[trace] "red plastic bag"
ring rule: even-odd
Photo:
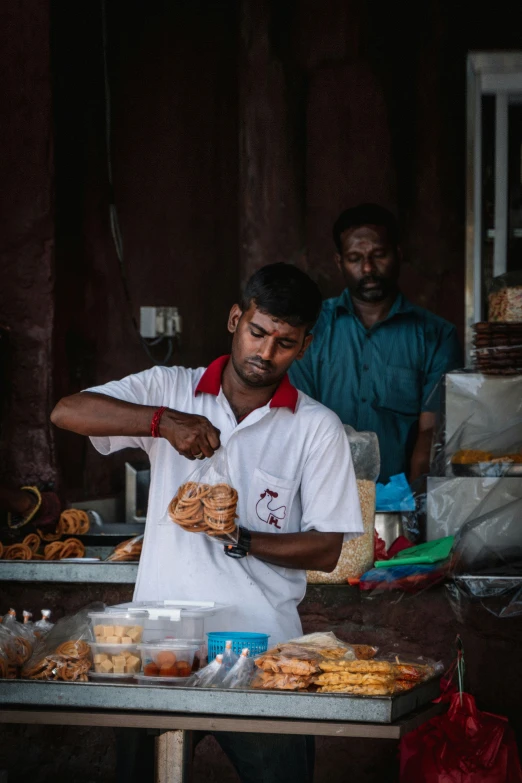
[[[464,692],[461,698],[458,692],[451,696],[448,714],[436,717],[403,738],[400,743],[400,783],[485,783],[522,783],[522,774],[514,736],[506,718],[478,710],[473,696]]]

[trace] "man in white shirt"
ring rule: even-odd
[[[312,339],[310,332],[321,308],[320,292],[309,277],[292,265],[274,264],[257,271],[247,284],[241,304],[232,306],[227,327],[233,336],[231,356],[218,359],[206,369],[156,368],[60,400],[51,417],[56,425],[90,437],[97,450],[105,454],[127,447],[142,447],[151,461],[151,483],[143,549],[134,600],[209,599],[235,605],[225,630],[265,632],[271,635],[271,644],[300,635],[302,629],[296,609],[306,590],[306,570],[332,571],[337,563],[343,541],[363,531],[349,444],[340,421],[334,413],[290,385],[286,372],[294,360],[302,357]],[[194,468],[193,460],[208,458],[224,446],[232,485],[238,490],[239,542],[232,550],[218,545],[202,534],[191,534],[171,522],[166,512],[169,502]],[[269,752],[263,763],[275,768],[270,780],[278,781],[285,770],[285,781],[306,780],[305,768],[292,757],[292,773],[276,754]],[[243,782],[256,780],[251,770],[240,769]],[[242,762],[227,749],[238,768]]]

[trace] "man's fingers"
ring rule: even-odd
[[[220,430],[213,427],[208,434],[208,441],[211,447],[215,452],[220,446]]]

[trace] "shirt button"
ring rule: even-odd
[[[363,368],[364,371],[368,371],[369,369],[369,365],[365,364],[364,363]]]
[[[367,398],[363,398],[365,397],[361,398],[361,402],[365,403],[367,402]]]

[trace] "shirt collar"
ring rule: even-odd
[[[404,313],[412,312],[414,308],[413,304],[400,292],[399,292],[385,320],[388,320],[396,315]],[[341,295],[338,298],[335,310],[337,316],[342,312],[346,312],[351,315],[355,315],[352,298],[348,289],[345,289]]]
[[[230,358],[230,355],[224,355],[213,361],[205,370],[197,385],[195,392],[195,396],[201,393],[207,393],[216,396],[219,394],[221,387],[221,381],[223,372]],[[270,408],[280,408],[285,407],[290,409],[294,414],[297,405],[298,395],[298,391],[291,383],[287,375],[285,375],[274,393],[272,398],[269,404]]]

